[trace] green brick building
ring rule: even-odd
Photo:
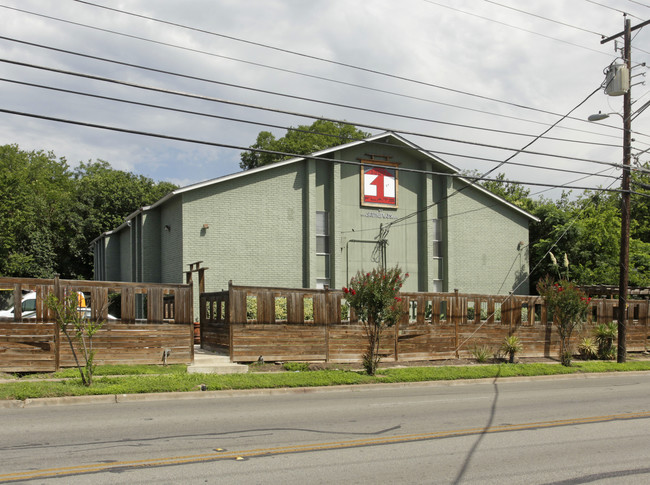
[[[458,291],[488,294],[528,294],[528,232],[533,216],[459,175],[456,168],[394,133],[386,133],[312,154],[180,188],[150,206],[132,213],[122,225],[94,240],[95,276],[97,280],[181,283],[189,264],[199,261],[206,267],[206,291],[226,289],[229,279],[239,285],[316,288],[326,285],[341,289],[359,269],[367,270],[382,264],[399,265],[410,274],[405,291]]]

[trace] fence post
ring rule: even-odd
[[[229,352],[230,362],[233,362],[234,353],[233,350],[233,332],[231,319],[232,305],[234,301],[233,288],[232,280],[229,280],[228,285],[228,297],[225,310],[227,311],[224,317],[224,321],[228,327],[229,337]]]
[[[458,360],[459,357],[460,333],[460,328],[459,324],[460,318],[460,303],[459,290],[454,288],[454,303],[452,306],[452,318],[454,319],[455,331],[455,356]]]
[[[332,297],[336,296],[331,293],[329,289],[329,285],[324,285],[325,302],[327,310],[326,312],[327,318],[325,324],[325,363],[330,361],[329,351],[330,329],[330,325],[332,322],[335,311],[338,306],[336,301],[332,302]],[[339,316],[340,314],[340,308],[339,310]]]
[[[54,363],[55,371],[59,371],[60,367],[60,331],[59,324],[56,318],[56,316],[54,313]],[[53,286],[54,294],[58,300],[61,305],[63,302],[63,292],[61,287],[59,278],[59,274],[55,274]],[[50,314],[50,310],[48,308],[48,315]]]

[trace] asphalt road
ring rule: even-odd
[[[328,483],[507,483],[511,484],[650,483],[650,374],[637,373],[601,376],[542,379],[500,379],[468,384],[431,384],[410,386],[358,387],[351,389],[222,397],[216,393],[203,393],[199,399],[30,407],[23,409],[0,409],[0,483],[23,482],[51,484],[166,483],[279,483],[283,484]]]

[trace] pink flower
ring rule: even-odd
[[[409,273],[406,273],[405,276],[406,277],[408,278],[410,276]]]

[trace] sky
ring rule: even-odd
[[[620,167],[611,166],[622,162],[622,117],[615,114],[595,124],[585,120],[595,112],[622,113],[623,96],[607,96],[602,89],[605,68],[621,57],[622,40],[601,44],[601,39],[623,31],[625,11],[633,27],[650,18],[650,0],[499,0],[183,0],[78,1],[68,0],[0,0],[0,79],[0,144],[17,144],[21,149],[51,151],[74,167],[81,162],[104,160],[116,168],[182,186],[238,172],[241,149],[253,144],[262,129],[282,137],[290,126],[309,125],[319,118],[347,121],[372,134],[391,130],[464,171],[503,173],[507,179],[528,184],[533,196],[558,197],[562,190],[550,186],[619,188]],[[632,32],[633,112],[650,102],[650,85],[644,84],[650,61],[650,26]],[[633,120],[633,152],[641,162],[650,161],[650,108]]]

